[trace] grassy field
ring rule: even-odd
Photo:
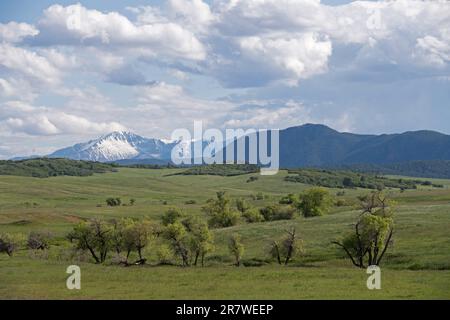
[[[175,175],[181,169],[122,169],[115,173],[97,174],[86,177],[56,177],[44,179],[12,176],[0,176],[0,232],[28,234],[31,230],[49,230],[55,235],[54,245],[47,254],[38,256],[23,249],[10,259],[7,255],[0,255],[0,298],[77,299],[89,298],[128,299],[258,299],[380,299],[384,298],[395,299],[450,299],[450,180],[430,180],[445,187],[439,188],[421,186],[416,190],[386,190],[398,204],[395,219],[394,246],[388,253],[382,267],[382,290],[372,292],[366,288],[367,273],[355,267],[330,242],[343,236],[357,217],[358,211],[352,206],[334,207],[330,214],[320,217],[249,224],[243,223],[234,227],[214,230],[216,250],[206,259],[206,267],[188,268],[155,265],[156,258],[151,246],[146,250],[150,265],[126,268],[111,264],[95,265],[81,257],[75,260],[66,258],[63,253],[68,245],[63,239],[74,224],[87,218],[148,217],[157,220],[170,206],[179,206],[189,213],[203,216],[201,209],[207,199],[214,196],[215,192],[224,190],[233,198],[244,197],[254,206],[259,207],[276,202],[287,193],[298,193],[312,186],[285,181],[286,170],[275,176],[260,176],[256,173],[229,177],[215,176],[193,176]],[[268,248],[271,240],[278,238],[291,226],[295,226],[306,247],[304,254],[287,267],[281,267],[268,260]],[[240,233],[245,244],[244,267],[232,267],[232,259],[227,251],[226,239],[233,233]],[[66,267],[71,264],[81,265],[82,273],[82,290],[75,292],[65,289]],[[362,189],[345,189],[345,195],[339,197],[349,204],[356,203],[356,197],[370,191]],[[134,206],[107,207],[104,200],[109,197],[119,197],[126,203],[132,198],[137,201]],[[253,200],[253,196],[259,193],[265,194],[264,200]],[[250,176],[258,176],[258,180],[247,182]],[[330,189],[334,195],[340,189]],[[195,204],[185,204],[194,199]]]

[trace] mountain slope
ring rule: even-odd
[[[450,136],[432,131],[423,131],[407,132],[400,134],[364,135],[338,132],[325,126],[308,124],[302,126],[285,129],[280,132],[280,162],[283,167],[338,165],[344,164],[365,163],[376,164],[397,163],[418,160],[450,160]]]
[[[49,157],[56,158],[67,158],[77,160],[84,160],[104,162],[108,162],[126,159],[169,159],[172,148],[177,144],[173,143],[166,143],[161,140],[145,138],[129,132],[114,132],[89,142],[77,144],[71,147],[65,148],[52,153]]]
[[[348,133],[342,133],[323,125],[308,124],[285,129],[280,131],[280,166],[285,168],[335,166],[357,164],[371,164],[380,165],[413,161],[450,160],[450,136],[432,131],[423,131],[407,132],[400,134],[364,135]],[[145,138],[129,132],[115,132],[91,141],[56,151],[48,157],[53,157],[104,162],[111,162],[116,161],[128,164],[137,163],[167,163],[171,158],[172,148],[176,152],[191,155],[193,150],[188,141],[181,143]],[[246,151],[246,158],[248,161],[248,145]],[[231,148],[230,144],[225,148]],[[204,142],[204,147],[208,144]]]

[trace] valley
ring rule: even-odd
[[[249,223],[242,221],[231,227],[211,229],[214,240],[214,249],[205,257],[205,267],[181,267],[181,260],[176,256],[170,257],[168,266],[158,263],[158,240],[151,240],[145,251],[147,265],[124,267],[115,263],[112,251],[106,263],[95,265],[88,254],[74,254],[66,237],[76,224],[94,218],[107,220],[124,218],[145,219],[158,223],[170,207],[180,208],[187,214],[207,220],[202,208],[218,191],[225,191],[232,201],[243,197],[252,207],[261,208],[275,203],[288,194],[299,194],[313,186],[284,180],[290,174],[284,169],[274,176],[261,176],[257,173],[228,176],[196,175],[180,175],[185,169],[147,169],[119,168],[117,172],[103,173],[85,177],[71,177],[65,176],[46,178],[0,176],[0,233],[21,235],[44,230],[52,233],[51,247],[44,253],[21,248],[11,257],[0,253],[0,298],[13,298],[64,299],[68,298],[117,299],[335,299],[409,299],[428,298],[446,299],[450,298],[450,241],[448,235],[450,223],[450,179],[430,180],[443,186],[439,188],[421,185],[414,189],[385,189],[386,193],[396,202],[394,242],[381,266],[383,281],[382,290],[369,291],[365,284],[367,277],[364,269],[355,268],[342,252],[330,242],[343,237],[348,232],[359,213],[357,197],[370,193],[370,189],[350,188],[326,188],[334,199],[342,200],[341,206],[332,206],[329,213],[322,216],[305,218],[296,213],[294,219]],[[287,266],[279,266],[268,254],[271,241],[281,238],[291,227],[295,227],[305,250]],[[80,265],[82,272],[82,291],[70,291],[65,288],[65,268],[71,264]],[[244,248],[241,267],[233,267],[233,259],[228,250],[228,238],[234,234],[240,234]],[[106,205],[105,200],[110,197],[119,197],[124,205],[112,207]],[[247,183],[252,175],[258,178]],[[135,200],[134,205],[129,205],[130,198]]]

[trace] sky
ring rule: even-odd
[[[91,1],[16,0],[0,2],[0,159],[38,154],[45,155],[57,149],[95,138],[113,131],[126,130],[148,137],[169,138],[174,130],[180,128],[192,129],[193,121],[203,121],[205,127],[222,129],[233,128],[283,128],[309,123],[321,123],[340,131],[371,134],[392,133],[426,129],[450,134],[450,2],[405,0],[391,1],[305,0],[191,0],[143,1],[139,0]]]

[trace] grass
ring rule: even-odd
[[[227,177],[202,175],[195,176],[173,175],[185,169],[163,169],[159,170],[122,168],[116,173],[95,174],[87,177],[54,177],[46,179],[10,176],[0,176],[0,232],[27,233],[33,230],[49,230],[58,237],[47,258],[36,258],[26,251],[22,251],[12,258],[0,254],[0,298],[11,299],[46,298],[63,299],[237,299],[423,299],[450,299],[450,239],[448,232],[450,225],[450,180],[438,180],[445,188],[422,188],[402,192],[396,188],[387,191],[397,202],[395,241],[382,266],[382,291],[371,291],[366,288],[367,275],[364,270],[354,268],[338,249],[330,244],[332,240],[339,239],[349,230],[358,213],[352,206],[335,207],[329,215],[307,219],[299,217],[293,220],[238,225],[234,227],[214,230],[216,251],[208,257],[206,268],[182,268],[175,266],[155,266],[154,242],[146,253],[150,260],[150,266],[125,268],[114,265],[95,265],[84,260],[60,259],[58,253],[69,245],[62,239],[77,221],[93,217],[112,218],[128,216],[158,218],[171,206],[179,206],[189,213],[201,215],[201,206],[218,191],[225,190],[234,198],[244,197],[253,205],[259,207],[276,202],[287,193],[298,193],[311,186],[285,181],[288,172],[282,170],[277,176],[263,176],[252,174]],[[271,241],[283,236],[284,230],[294,225],[304,242],[305,254],[287,267],[281,267],[268,260],[267,250]],[[234,268],[227,249],[227,238],[233,233],[241,234],[245,246],[244,263],[248,267]],[[65,289],[65,268],[72,263],[80,265],[82,270],[82,291],[74,292]],[[120,197],[124,203],[136,198],[135,206],[107,207],[104,200],[109,197]],[[368,190],[346,189],[345,195],[338,197],[352,204],[357,195],[365,194]],[[262,200],[253,200],[252,196],[260,192],[267,196]],[[250,176],[258,176],[258,180],[246,183]],[[329,189],[334,195],[340,189]]]

